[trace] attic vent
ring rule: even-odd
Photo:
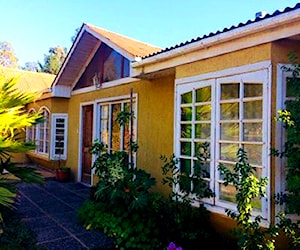
[[[261,12],[257,12],[255,15],[255,18],[264,18],[265,17],[267,13],[264,11],[259,11]]]

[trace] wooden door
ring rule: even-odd
[[[89,148],[90,148],[92,144],[93,132],[93,105],[87,105],[82,107],[82,137],[83,135],[82,142],[82,160],[81,165],[82,169],[81,174],[81,182],[88,184],[91,184],[91,172],[92,160],[92,156],[89,152]]]

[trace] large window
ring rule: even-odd
[[[186,84],[181,84],[177,86],[176,129],[175,151],[178,158],[181,172],[191,175],[196,172],[199,166],[196,156],[203,143],[209,143],[209,148],[210,158],[206,165],[202,166],[207,174],[203,177],[216,196],[213,199],[203,200],[212,207],[226,208],[235,209],[235,190],[233,186],[227,186],[223,185],[223,178],[217,170],[217,166],[221,163],[232,169],[237,159],[236,157],[238,149],[242,147],[247,153],[250,164],[255,168],[257,177],[264,177],[268,175],[269,158],[268,149],[268,128],[270,117],[268,107],[267,86],[268,70],[262,70],[250,73],[238,74],[228,77],[212,77],[208,80],[190,81]],[[257,213],[261,214],[265,219],[267,216],[267,204],[266,199],[254,201],[254,207]],[[194,188],[191,182],[191,191]]]
[[[99,120],[100,118],[99,127],[99,134],[100,140],[106,144],[108,148],[109,152],[116,151],[128,151],[129,147],[130,135],[130,127],[134,128],[133,129],[132,136],[134,140],[136,136],[135,118],[131,127],[130,120],[127,124],[121,126],[116,120],[118,115],[122,111],[130,111],[130,99],[125,99],[120,101],[114,101],[99,103]],[[134,116],[136,116],[136,103],[137,102],[133,101],[132,105]]]
[[[98,50],[76,84],[75,89],[78,89],[94,85],[97,81],[98,87],[100,87],[102,83],[108,82],[127,77],[129,76],[130,65],[129,60],[108,46],[106,44],[102,43]],[[95,82],[95,76],[97,79]]]
[[[50,113],[48,109],[46,108],[42,108],[40,111],[43,117],[43,122],[38,124],[37,127],[36,140],[36,144],[37,146],[36,151],[39,153],[48,154],[49,152],[49,138],[50,120]]]

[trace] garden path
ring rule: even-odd
[[[35,232],[37,236],[37,244],[43,249],[49,250],[53,249],[57,250],[64,249],[112,249],[113,245],[112,240],[100,232],[92,231],[88,231],[78,224],[76,213],[81,204],[88,198],[90,193],[89,188],[79,183],[69,182],[64,183],[56,181],[53,175],[42,170],[42,174],[46,177],[45,185],[18,183],[18,197],[17,212],[20,216],[23,223]]]

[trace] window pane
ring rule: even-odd
[[[121,104],[113,104],[112,107],[112,116],[111,121],[112,125],[111,138],[111,149],[117,151],[121,149],[120,146],[121,146],[120,135],[120,126],[116,119],[118,115],[121,111]]]
[[[237,158],[237,153],[240,145],[231,143],[232,144],[225,143],[221,143],[220,146],[220,159],[223,160],[233,161],[235,162]]]
[[[262,178],[262,168],[256,167],[254,167],[254,171],[255,169],[254,174],[258,179],[260,179]]]
[[[206,120],[210,120],[211,118],[211,105],[202,105],[200,106],[196,106],[196,118],[194,118],[198,121]]]
[[[255,97],[262,96],[263,94],[263,85],[258,83],[245,83],[244,86],[244,97]]]
[[[232,83],[230,84],[222,84],[221,87],[221,99],[223,100],[230,99],[234,99],[239,98],[239,83]]]
[[[203,181],[202,179],[193,179],[192,183],[193,185],[192,184],[193,189],[192,187],[192,192],[199,193],[203,192],[204,187],[210,188],[209,187],[209,181],[205,181],[207,180]]]
[[[207,87],[206,87],[199,89],[196,90],[196,102],[206,102],[211,101],[211,87],[209,86]]]
[[[191,121],[192,119],[192,107],[182,107],[181,110],[181,121]]]
[[[204,163],[200,163],[200,162],[201,161],[198,160],[194,161],[194,175],[198,177],[206,178],[210,178],[210,163],[208,162]]]
[[[181,155],[191,156],[191,143],[189,142],[182,142],[180,143],[181,147]]]
[[[261,119],[262,117],[262,100],[258,100],[258,101],[245,102],[244,105],[244,119]]]
[[[180,167],[181,173],[188,175],[190,175],[191,171],[191,160],[187,159],[180,159]]]
[[[235,202],[236,200],[235,196],[236,192],[236,191],[235,187],[231,185],[225,186],[223,184],[219,184],[220,196],[220,200],[231,202]]]
[[[192,134],[192,125],[190,124],[181,124],[181,138],[191,138]]]
[[[129,75],[129,70],[130,66],[128,65],[130,65],[129,60],[123,57],[123,77],[128,77]]]
[[[181,96],[181,103],[184,104],[188,103],[192,103],[192,92],[187,92],[189,93],[186,93],[182,95]]]
[[[222,163],[223,167],[224,165],[229,171],[230,169],[231,174],[232,173],[234,172],[233,167],[234,169],[234,164],[230,164],[226,163],[227,164]],[[225,176],[219,172],[220,174],[219,180],[220,178],[220,180],[224,180],[224,178]]]
[[[289,98],[293,98],[297,96],[298,96],[299,90],[299,86],[294,83],[296,82],[293,82],[293,78],[287,78],[286,81],[286,97]]]
[[[108,105],[105,105],[101,106],[101,120],[100,127],[101,125],[100,132],[100,137],[102,142],[106,145],[108,145],[109,139],[109,130],[108,132],[109,126],[109,122],[108,113],[109,107]]]
[[[210,139],[210,123],[203,123],[199,124],[195,124],[195,138],[204,139]]]
[[[123,129],[124,129],[123,139],[123,143],[122,150],[129,150],[130,136],[130,122],[131,124],[130,118],[129,120],[125,125]],[[130,112],[130,103],[124,103],[124,111]]]
[[[249,161],[250,164],[262,165],[262,146],[260,145],[244,145],[244,150],[246,151]]]
[[[195,153],[196,157],[197,155],[205,153],[208,154],[208,158],[210,154],[210,147],[208,147],[206,152],[204,152],[204,148],[203,147],[204,143],[202,142],[196,142],[194,145],[195,149]]]
[[[239,103],[232,103],[228,104],[221,104],[221,111],[220,109],[221,115],[220,113],[221,120],[235,120],[239,119]]]
[[[221,140],[228,140],[235,141],[239,141],[239,123],[222,123],[221,126]]]
[[[122,56],[118,53],[116,51],[112,51],[109,56],[104,63],[103,82],[107,82],[122,78],[121,77],[122,71]]]
[[[262,123],[244,123],[243,126],[243,131],[244,141],[262,141]]]

